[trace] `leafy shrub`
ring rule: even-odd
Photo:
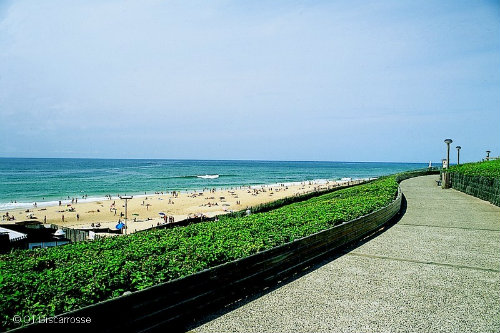
[[[493,160],[489,161],[472,163],[468,163],[460,165],[451,166],[449,169],[449,172],[472,176],[482,176],[488,178],[500,178],[500,160]]]

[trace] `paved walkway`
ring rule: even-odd
[[[224,314],[214,315],[212,320],[194,329],[195,332],[500,332],[500,208],[455,190],[443,190],[435,185],[436,175],[415,178],[404,181],[401,186],[407,200],[407,211],[400,221],[389,229],[337,259],[328,261],[312,271]]]

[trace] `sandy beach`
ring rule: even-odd
[[[135,196],[127,203],[128,229],[129,233],[150,228],[159,224],[168,222],[168,216],[177,221],[202,214],[208,217],[240,210],[282,198],[335,187],[347,183],[340,181],[315,182],[309,181],[296,184],[284,184],[222,189],[207,189],[187,192],[151,193]],[[6,224],[29,220],[38,221],[73,228],[90,228],[93,224],[114,229],[118,222],[124,220],[125,210],[125,201],[117,197],[112,196],[104,200],[83,203],[71,199],[62,201],[60,205],[13,210],[8,212],[9,216],[14,216],[15,220],[7,221],[6,212],[2,212],[2,223]],[[167,221],[159,214],[164,213],[167,217]]]

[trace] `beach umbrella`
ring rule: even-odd
[[[165,213],[161,212],[157,214],[161,215],[159,216],[162,216],[167,215]]]
[[[134,216],[139,216],[139,214],[135,213],[131,214]]]
[[[58,229],[53,235],[57,237],[63,237],[65,236],[65,232],[61,229]]]
[[[116,229],[120,230],[121,229],[124,227],[124,223],[121,222],[116,225]]]

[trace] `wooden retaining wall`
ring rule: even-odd
[[[81,329],[94,332],[165,332],[180,331],[195,318],[204,313],[210,312],[274,283],[297,272],[336,250],[373,232],[386,223],[401,210],[402,194],[399,188],[397,198],[388,206],[367,215],[334,227],[280,246],[185,277],[162,284],[54,317],[53,320],[58,321],[74,318],[91,317],[91,324],[53,324],[37,323],[15,330],[25,332],[37,332],[41,330],[60,331],[71,329]]]

